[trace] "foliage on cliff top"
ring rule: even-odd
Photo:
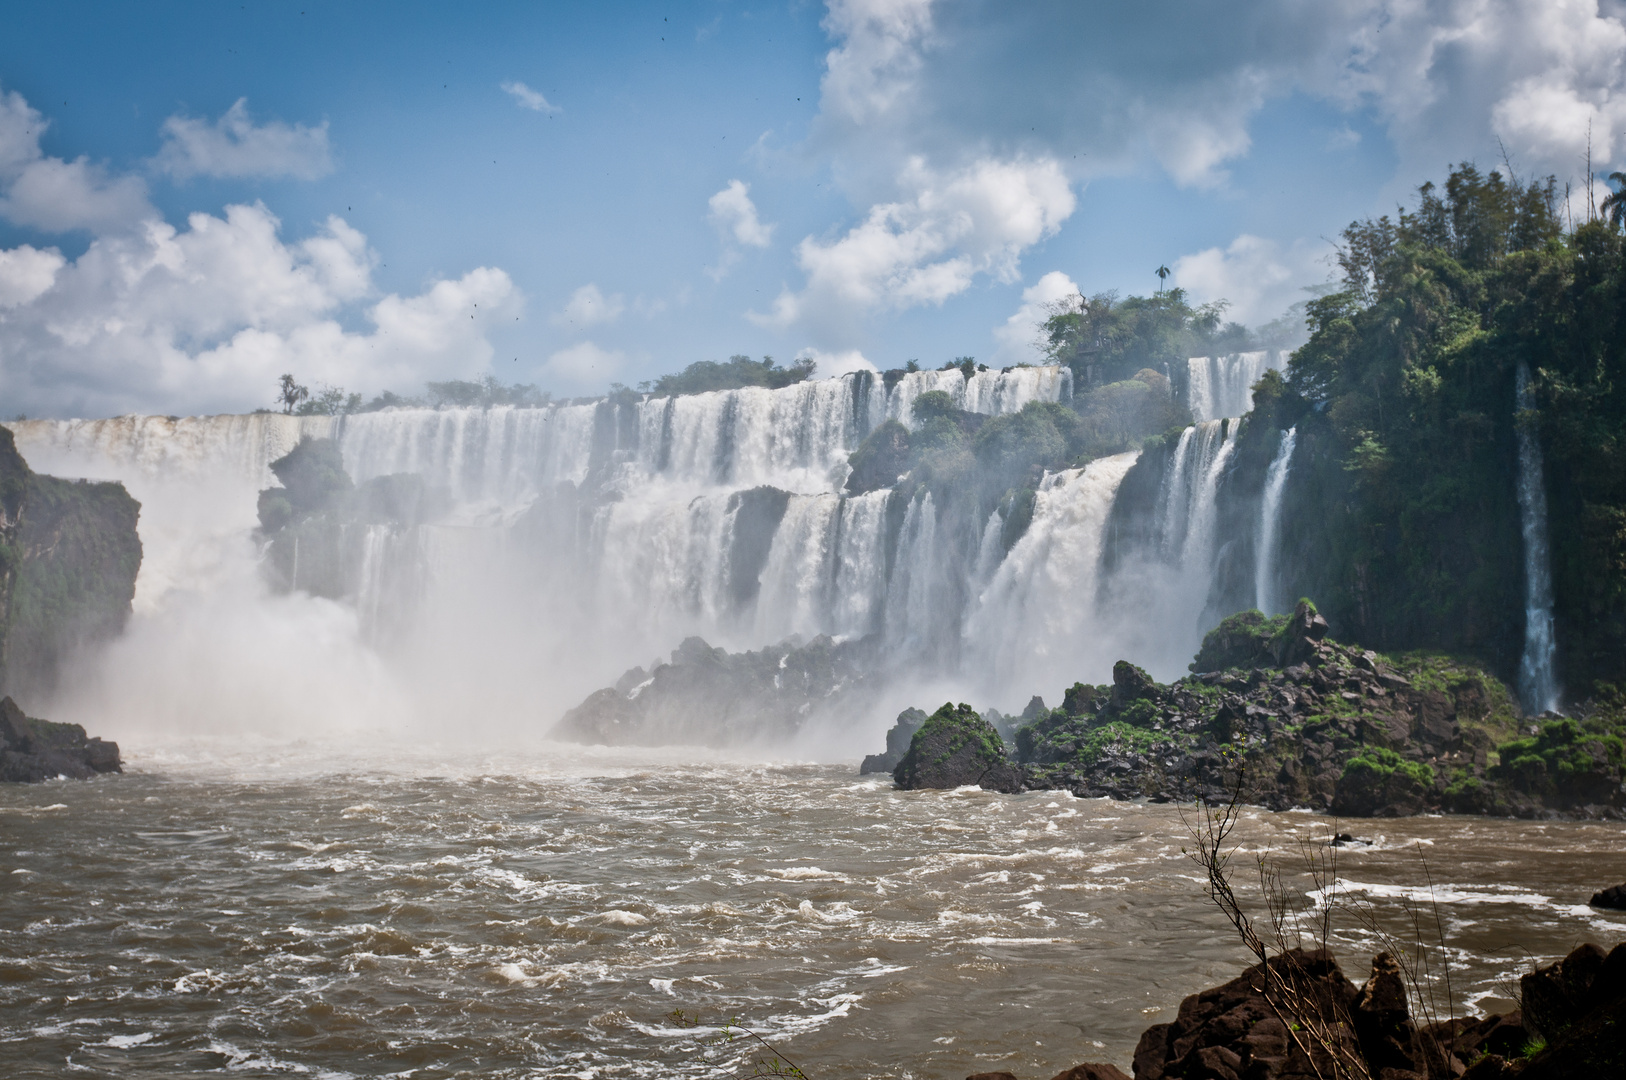
[[[1223,325],[1224,301],[1192,307],[1184,290],[1175,288],[1146,297],[1133,296],[1120,300],[1116,292],[1104,292],[1088,298],[1078,294],[1057,304],[1042,328],[1041,346],[1051,360],[1071,368],[1077,385],[1081,390],[1127,379],[1140,369],[1160,370],[1185,363],[1186,357],[1207,352],[1236,352],[1252,344],[1245,329],[1234,323]]]
[[[894,420],[879,425],[851,456],[847,490],[854,494],[890,486],[904,473],[936,493],[939,507],[956,500],[988,511],[1002,503],[1008,526],[1004,540],[1007,549],[1024,531],[1032,508],[1033,493],[1044,472],[1081,466],[1098,457],[1135,448],[1150,435],[1190,423],[1190,412],[1175,400],[1167,379],[1156,371],[1142,368],[1134,377],[1075,397],[1070,403],[1031,402],[1016,412],[989,417],[958,410],[949,394],[936,390],[921,395],[912,405],[913,431]]]
[[[806,358],[794,361],[787,367],[782,367],[770,356],[764,356],[760,362],[742,354],[737,354],[722,362],[702,360],[692,363],[681,372],[662,376],[649,387],[655,397],[675,396],[748,387],[782,388],[808,379],[815,370],[815,361]]]

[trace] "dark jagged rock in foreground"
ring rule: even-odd
[[[895,781],[903,788],[950,788],[973,785],[996,791],[1015,792],[1022,789],[1022,771],[1009,760],[998,731],[967,705],[945,705],[922,723],[912,737],[909,748],[893,772]]]
[[[1374,957],[1370,979],[1359,988],[1349,981],[1329,952],[1296,949],[1269,959],[1272,976],[1304,1003],[1295,1012],[1266,996],[1266,965],[1254,965],[1228,983],[1185,998],[1174,1021],[1145,1030],[1134,1052],[1134,1080],[1315,1080],[1336,1075],[1365,1075],[1382,1080],[1561,1080],[1619,1080],[1626,1077],[1626,943],[1606,954],[1595,944],[1585,944],[1560,961],[1521,977],[1522,1012],[1419,1024],[1410,1015],[1406,982],[1400,965],[1387,953]],[[1083,1064],[1060,1074],[1053,1080],[1106,1080],[1124,1075],[1112,1065]],[[1313,1038],[1318,1020],[1330,1046]],[[979,1075],[1014,1079],[1008,1072]]]
[[[621,745],[695,744],[702,745],[734,745],[795,734],[813,713],[845,705],[868,689],[869,663],[876,649],[868,640],[839,642],[822,635],[804,644],[796,638],[758,651],[731,654],[696,637],[687,638],[671,655],[670,663],[654,665],[652,672],[637,667],[625,673],[614,687],[598,690],[564,716],[552,731],[554,737],[576,742]]]
[[[1437,811],[1527,817],[1626,818],[1626,748],[1620,736],[1622,710],[1599,710],[1585,720],[1553,718],[1533,724],[1521,715],[1505,685],[1471,664],[1433,655],[1385,656],[1335,643],[1312,605],[1302,600],[1292,615],[1268,619],[1254,611],[1232,616],[1207,635],[1190,676],[1164,686],[1125,660],[1115,665],[1112,686],[1073,685],[1059,708],[1044,712],[1014,734],[1024,788],[1069,790],[1082,797],[1226,801],[1241,765],[1243,801],[1281,810],[1300,806],[1352,817],[1401,816]]]
[[[61,776],[83,780],[99,773],[122,772],[117,743],[87,737],[82,726],[27,717],[10,697],[0,698],[0,782],[39,782]]]
[[[17,451],[12,431],[0,426],[0,691],[32,700],[54,692],[79,656],[119,635],[129,616],[143,550],[136,526],[141,505],[118,483],[61,479],[34,473]]]

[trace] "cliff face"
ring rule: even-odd
[[[119,483],[63,480],[33,473],[16,449],[11,431],[0,426],[0,691],[34,701],[53,692],[75,654],[118,635],[128,617],[143,550],[136,528],[140,506]]]

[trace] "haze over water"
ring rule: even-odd
[[[1181,997],[1232,977],[1246,959],[1179,851],[1185,834],[1179,808],[1037,792],[1014,797],[971,790],[906,793],[842,765],[748,762],[705,752],[596,750],[526,740],[492,749],[381,740],[370,742],[229,745],[180,741],[135,752],[125,777],[0,790],[5,890],[0,895],[0,1049],[16,1077],[194,1075],[223,1069],[233,1076],[614,1077],[711,1074],[693,1035],[665,1019],[674,1007],[738,1021],[767,1036],[812,1076],[957,1077],[988,1067],[1045,1077],[1084,1059],[1127,1063],[1141,1030],[1171,1017]],[[1516,974],[1585,940],[1618,938],[1626,919],[1584,906],[1599,877],[1620,876],[1619,829],[1614,824],[1429,818],[1358,824],[1375,846],[1339,851],[1340,874],[1399,931],[1399,899],[1426,900],[1419,843],[1441,908],[1458,1005],[1493,1006]],[[1247,849],[1329,836],[1333,823],[1309,814],[1257,812],[1243,825]],[[1372,947],[1347,919],[1334,945],[1357,980]]]

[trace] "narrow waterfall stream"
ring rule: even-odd
[[[1519,690],[1525,706],[1531,712],[1552,710],[1558,707],[1560,691],[1555,670],[1556,650],[1546,501],[1542,456],[1536,427],[1535,405],[1528,366],[1521,361],[1516,371],[1516,431],[1519,465],[1516,485],[1524,550],[1526,628],[1519,675]]]
[[[1279,594],[1279,578],[1278,551],[1284,495],[1296,442],[1296,426],[1283,432],[1275,455],[1268,469],[1262,496],[1259,530],[1256,546],[1256,566],[1255,571],[1256,607],[1266,615],[1279,614],[1285,606]]]

